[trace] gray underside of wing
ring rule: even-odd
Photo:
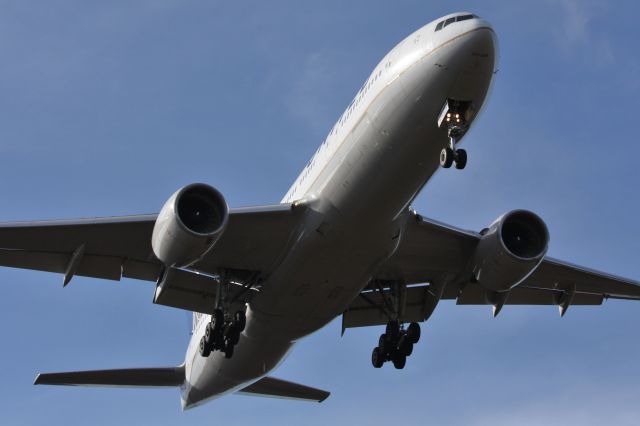
[[[531,276],[526,279],[519,287],[525,287],[550,290],[565,291],[574,286],[577,293],[600,295],[606,298],[640,300],[640,282],[606,273],[547,257]]]
[[[239,391],[237,393],[248,395],[292,399],[321,402],[330,396],[330,392],[319,389],[272,377],[267,376]]]
[[[410,284],[428,282],[443,276],[457,275],[467,263],[480,237],[478,233],[459,229],[434,220],[424,218],[419,215],[415,215],[410,220],[401,238],[400,243],[394,255],[380,266],[375,274],[375,278],[381,280],[400,281]]]
[[[4,266],[63,273],[67,271],[73,253],[82,247],[83,255],[74,275],[86,276],[114,280],[118,280],[123,276],[148,280],[156,280],[160,267],[151,249],[150,239],[156,215],[140,215],[136,216],[98,218],[71,220],[20,222],[0,224],[0,265]]]

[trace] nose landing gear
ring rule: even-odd
[[[467,152],[463,149],[456,149],[456,145],[458,140],[458,133],[453,129],[449,129],[449,146],[440,150],[440,164],[443,168],[447,169],[455,163],[456,165],[456,169],[461,170],[467,166]]]
[[[465,169],[467,162],[467,154],[465,150],[456,148],[459,140],[464,134],[468,128],[467,118],[470,114],[472,110],[470,102],[456,101],[449,99],[445,104],[438,118],[438,127],[447,129],[447,134],[449,139],[449,143],[447,147],[443,148],[440,154],[440,165],[444,168],[449,168],[455,163],[456,169]]]
[[[449,146],[442,149],[440,156],[440,165],[444,168],[450,168],[455,161],[455,167],[460,170],[465,168],[467,163],[467,152],[463,149],[456,149],[456,147],[458,140],[462,133],[460,129],[456,127],[452,127],[448,129],[449,142]]]

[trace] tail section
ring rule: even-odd
[[[40,373],[36,378],[34,384],[79,386],[135,387],[177,387],[182,385],[185,379],[185,372],[184,365],[176,367],[160,368],[144,368],[101,370],[70,372],[50,373]]]

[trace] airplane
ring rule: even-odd
[[[0,265],[60,273],[66,287],[76,275],[111,280],[126,278],[154,282],[153,303],[193,312],[192,335],[182,364],[171,367],[84,371],[38,374],[34,384],[58,385],[180,388],[183,411],[231,392],[322,402],[330,392],[270,376],[298,342],[341,315],[343,332],[351,327],[385,327],[370,356],[374,369],[389,363],[401,370],[420,339],[420,323],[427,321],[441,300],[455,300],[458,305],[491,305],[495,317],[505,305],[555,305],[563,317],[572,305],[599,305],[606,299],[640,300],[640,283],[548,257],[549,233],[544,220],[526,209],[507,212],[479,232],[464,230],[420,215],[410,206],[423,187],[439,169],[465,169],[468,153],[459,146],[485,102],[497,68],[496,35],[490,23],[469,12],[449,14],[422,27],[400,42],[380,61],[279,204],[229,209],[223,195],[209,184],[197,183],[182,187],[168,199],[158,214],[70,220],[0,223]]]

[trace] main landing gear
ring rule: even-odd
[[[231,300],[231,290],[230,283],[223,275],[217,289],[216,307],[211,317],[210,321],[206,326],[204,335],[201,339],[199,345],[199,351],[201,356],[208,357],[212,351],[218,350],[224,353],[226,359],[230,359],[233,355],[235,346],[238,344],[241,334],[244,330],[246,325],[246,317],[245,310],[238,310],[232,315],[231,310],[234,300]]]
[[[233,354],[235,346],[239,341],[240,336],[246,325],[246,319],[245,312],[241,311],[237,311],[232,317],[225,315],[222,309],[216,309],[211,317],[211,321],[206,326],[204,336],[200,339],[199,351],[201,356],[208,357],[212,351],[218,350],[222,351],[227,359],[231,358]]]
[[[385,362],[391,361],[396,369],[403,369],[406,363],[406,359],[413,351],[413,345],[419,341],[421,332],[419,324],[414,322],[409,324],[406,329],[396,320],[392,320],[387,323],[385,332],[380,336],[378,346],[373,349],[371,358],[374,368],[381,368]]]

